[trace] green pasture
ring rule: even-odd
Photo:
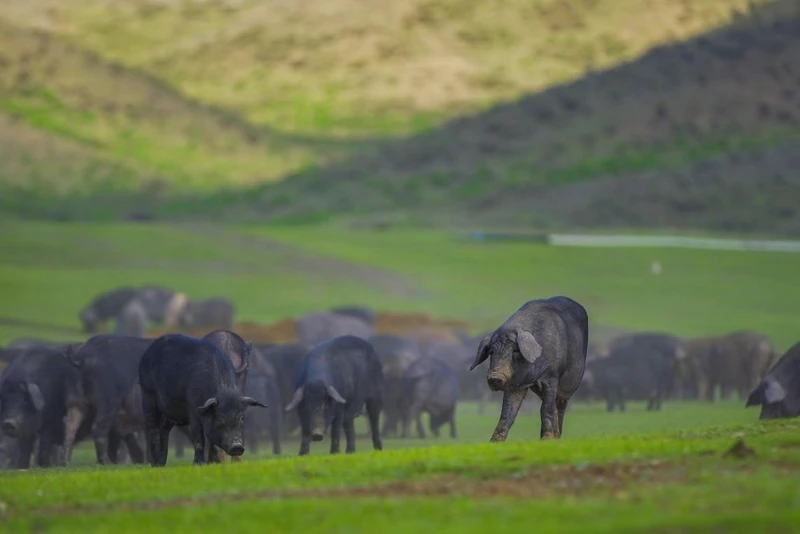
[[[797,525],[800,490],[795,483],[800,467],[800,425],[795,421],[757,422],[757,411],[734,404],[667,403],[661,413],[647,413],[637,404],[624,414],[606,414],[599,405],[577,405],[567,417],[562,441],[538,441],[538,417],[520,415],[506,444],[485,443],[497,415],[495,407],[481,417],[466,403],[458,417],[464,440],[386,440],[384,451],[374,452],[362,438],[354,455],[327,455],[327,442],[313,444],[311,457],[297,457],[291,440],[283,457],[245,455],[240,463],[194,467],[183,461],[169,461],[165,469],[126,465],[113,467],[83,466],[2,474],[0,490],[1,529],[11,532],[113,531],[227,529],[251,532],[375,532],[482,532],[488,529],[511,533],[530,526],[541,532],[628,532],[637,529],[661,532],[750,532],[770,528],[789,533]],[[740,437],[754,455],[724,456]],[[85,445],[77,454],[86,457]]]
[[[528,528],[541,532],[791,532],[800,518],[800,425],[797,421],[758,422],[758,409],[745,409],[741,399],[715,403],[666,401],[661,412],[647,413],[642,403],[631,403],[626,413],[606,413],[602,403],[572,403],[561,441],[539,441],[538,406],[530,401],[503,444],[487,444],[500,411],[496,398],[481,416],[472,402],[458,405],[458,438],[452,441],[445,426],[441,438],[385,439],[383,451],[373,452],[363,418],[359,418],[357,453],[329,456],[329,441],[313,443],[310,457],[297,458],[298,440],[290,438],[277,458],[265,442],[257,455],[248,450],[240,463],[194,467],[171,451],[167,467],[95,466],[92,443],[81,443],[69,468],[0,473],[0,532],[109,532],[232,530],[239,532],[517,532]],[[636,329],[661,329],[689,336],[753,327],[771,337],[780,351],[796,340],[799,255],[782,253],[638,249],[582,249],[522,243],[468,243],[444,233],[411,231],[372,232],[322,228],[56,224],[0,222],[0,343],[22,336],[80,340],[76,312],[97,293],[124,284],[161,283],[199,298],[222,294],[235,300],[240,319],[267,322],[339,304],[361,303],[383,310],[405,310],[468,320],[475,331],[496,325],[527,299],[558,294],[570,295],[586,305],[593,324]],[[740,458],[723,456],[740,437],[755,453]],[[662,275],[651,275],[650,263],[662,262]]]
[[[782,351],[798,339],[800,288],[795,279],[800,269],[800,254],[778,252],[556,247],[526,243],[470,243],[446,233],[405,230],[378,232],[319,227],[286,227],[43,223],[1,222],[0,231],[0,343],[22,336],[79,339],[77,311],[98,293],[125,284],[163,283],[195,298],[225,295],[235,302],[239,319],[267,322],[341,304],[360,303],[383,310],[413,311],[469,321],[475,331],[496,326],[528,299],[565,294],[585,304],[592,324],[635,329],[659,329],[687,336],[721,333],[747,327],[767,334]],[[660,261],[663,271],[658,277],[650,273],[651,262]]]

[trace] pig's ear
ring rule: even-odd
[[[299,387],[294,393],[292,398],[289,404],[285,407],[285,411],[290,411],[296,407],[302,400],[304,395],[304,386]]]
[[[479,345],[476,356],[472,364],[468,370],[471,371],[487,359],[489,351],[489,344],[492,336],[487,336],[482,339]]]
[[[532,363],[541,356],[543,350],[541,346],[530,332],[524,331],[519,331],[517,335],[517,344],[522,355],[528,362]]]
[[[751,392],[747,400],[745,408],[762,404],[763,398],[763,394],[765,387],[764,381]]]
[[[267,405],[260,402],[250,397],[245,396],[241,398],[241,402],[245,404],[247,406],[255,406],[260,407],[267,408]]]
[[[211,397],[206,401],[204,405],[199,407],[199,410],[203,413],[207,413],[215,406],[216,406],[218,401],[215,397]]]
[[[785,398],[787,393],[783,386],[777,381],[773,379],[767,379],[763,396],[767,404],[771,404],[783,401]]]
[[[332,385],[328,385],[327,388],[327,392],[331,398],[332,398],[337,402],[342,404],[346,404],[346,401]]]
[[[27,391],[30,397],[34,407],[37,411],[41,411],[44,407],[45,403],[44,399],[39,387],[34,383],[29,382],[27,385]]]

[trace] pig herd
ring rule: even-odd
[[[93,440],[98,464],[130,462],[165,466],[171,440],[175,456],[183,456],[185,447],[193,448],[195,464],[219,462],[229,455],[234,462],[247,450],[254,454],[267,439],[274,454],[281,454],[282,444],[299,428],[300,456],[310,453],[311,443],[330,437],[330,453],[338,453],[343,431],[346,453],[356,452],[355,417],[365,415],[373,448],[381,451],[384,437],[410,437],[413,424],[418,437],[426,437],[422,416],[427,413],[430,433],[439,437],[442,426],[456,439],[456,408],[459,400],[477,400],[481,410],[493,391],[503,394],[500,416],[491,441],[505,441],[529,390],[540,399],[540,438],[559,439],[570,400],[605,399],[608,410],[625,409],[625,400],[646,400],[649,410],[658,410],[665,398],[713,399],[717,387],[724,398],[734,392],[747,397],[747,406],[762,405],[762,418],[800,415],[800,343],[788,351],[773,367],[774,351],[768,339],[754,332],[737,332],[716,338],[686,339],[655,331],[621,335],[604,343],[589,344],[589,317],[582,304],[563,296],[527,301],[495,330],[473,337],[458,331],[449,338],[376,333],[374,312],[354,305],[310,314],[295,321],[299,341],[288,343],[250,343],[232,330],[234,306],[224,298],[192,302],[185,295],[157,286],[125,287],[100,295],[78,313],[84,331],[92,336],[80,343],[58,343],[39,340],[19,340],[0,350],[0,359],[8,363],[0,375],[0,464],[7,469],[69,465],[76,442]],[[164,324],[168,330],[183,327],[215,328],[201,338],[172,332],[153,339],[144,336],[149,323]],[[101,323],[115,320],[113,333],[96,333]]]

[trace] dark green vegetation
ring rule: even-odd
[[[470,321],[475,331],[498,325],[526,299],[559,294],[570,295],[586,305],[593,325],[664,330],[685,336],[721,334],[740,328],[753,328],[770,337],[781,352],[798,340],[800,288],[795,280],[800,268],[800,254],[668,249],[588,249],[519,243],[481,244],[460,241],[445,233],[414,231],[377,232],[289,228],[262,229],[254,227],[226,228],[191,224],[177,225],[2,223],[0,229],[0,344],[22,335],[79,340],[77,311],[98,293],[120,285],[158,283],[186,292],[194,299],[219,295],[231,298],[237,305],[239,319],[268,322],[354,301],[383,310],[415,311]],[[660,260],[664,271],[656,277],[649,270],[652,261]]]
[[[287,3],[273,0],[97,3],[85,0],[1,1],[0,54],[6,75],[0,84],[0,210],[21,216],[69,219],[102,219],[132,217],[274,220],[309,223],[337,218],[372,223],[570,227],[676,227],[748,232],[797,233],[797,160],[800,72],[799,8],[794,1],[687,0],[662,2],[594,0],[507,2],[502,10],[471,0],[391,2],[373,10],[346,0]]]
[[[521,438],[532,425],[526,416],[517,420],[517,438],[503,444],[438,445],[351,455],[280,458],[244,458],[241,463],[194,467],[185,464],[156,469],[144,467],[84,468],[5,474],[0,490],[5,528],[12,532],[166,529],[179,532],[212,528],[258,531],[305,532],[322,529],[327,532],[411,532],[429,528],[439,532],[516,532],[534,519],[538,532],[628,532],[637,529],[660,532],[699,531],[749,532],[773,529],[790,533],[798,521],[796,477],[800,468],[800,426],[794,421],[713,426],[692,416],[694,406],[667,406],[662,414],[647,414],[649,420],[680,411],[684,420],[707,425],[702,430],[684,424],[683,430],[615,435],[614,429],[624,421],[644,420],[644,413],[611,415],[597,411],[591,416],[604,422],[605,436],[571,437],[549,442]],[[590,419],[586,408],[573,409],[574,428]],[[727,407],[717,406],[719,416],[728,412]],[[740,437],[745,444],[732,447]]]

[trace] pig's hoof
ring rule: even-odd
[[[507,436],[501,435],[493,435],[490,441],[491,442],[493,443],[498,442],[503,442],[506,440]]]
[[[544,440],[556,439],[556,435],[552,432],[547,432],[542,435],[541,439]]]

